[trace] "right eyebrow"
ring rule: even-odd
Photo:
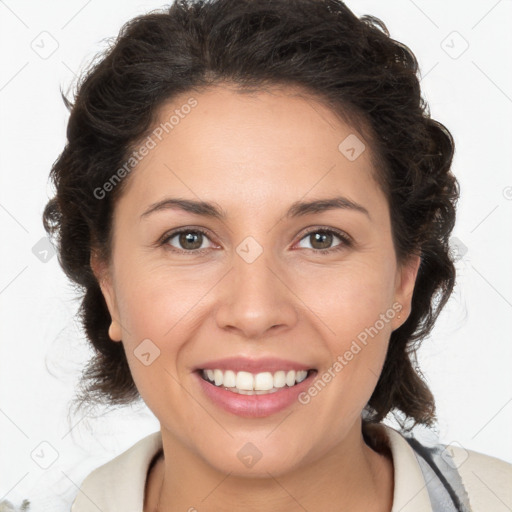
[[[223,221],[228,215],[223,211],[221,207],[213,203],[188,199],[172,198],[166,198],[153,204],[141,215],[141,219],[155,212],[170,209],[179,209],[198,215],[215,218]]]

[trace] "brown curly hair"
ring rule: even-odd
[[[49,173],[57,193],[47,204],[42,218],[47,232],[56,239],[60,265],[83,294],[79,315],[95,353],[84,370],[77,395],[79,405],[126,405],[140,398],[131,375],[122,343],[112,343],[107,332],[111,320],[102,292],[89,264],[92,249],[109,260],[113,209],[127,178],[101,199],[94,192],[107,182],[156,122],[159,107],[181,93],[195,91],[225,83],[262,90],[273,85],[298,86],[359,126],[368,127],[378,178],[389,202],[394,243],[399,263],[412,254],[422,255],[412,302],[412,310],[406,322],[391,334],[388,352],[380,378],[365,410],[369,421],[380,421],[390,412],[399,412],[415,422],[430,425],[436,420],[434,398],[416,366],[416,349],[430,331],[454,287],[455,269],[449,253],[449,237],[454,225],[459,186],[450,169],[454,148],[452,136],[444,126],[430,117],[429,108],[421,96],[416,58],[406,46],[392,39],[382,21],[370,16],[356,17],[340,0],[177,0],[172,6],[131,19],[122,28],[114,44],[97,56],[80,80],[72,103],[60,92],[70,112],[66,145]]]

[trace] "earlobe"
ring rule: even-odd
[[[111,273],[106,263],[94,252],[91,252],[90,263],[91,268],[97,280],[108,308],[112,320],[108,330],[109,337],[113,341],[122,341],[122,331],[120,323],[118,320],[119,316],[112,279]]]
[[[122,341],[121,327],[119,323],[112,316],[112,320],[110,325],[108,331],[109,336],[112,341],[118,342]]]
[[[399,314],[395,317],[394,321],[393,330],[397,329],[406,321],[410,314],[413,294],[417,276],[421,262],[421,255],[412,255],[398,268],[395,292],[395,302],[401,306]]]

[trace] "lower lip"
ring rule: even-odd
[[[238,416],[255,418],[269,416],[282,410],[288,407],[298,400],[298,395],[310,386],[312,381],[317,373],[316,371],[312,371],[305,380],[291,387],[285,387],[273,393],[258,395],[245,395],[230,391],[228,391],[222,387],[218,387],[205,380],[201,377],[200,372],[194,372],[204,393],[216,404],[223,409]]]

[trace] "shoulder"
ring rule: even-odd
[[[145,486],[148,469],[152,459],[162,446],[161,433],[159,431],[149,435],[142,439],[113,459],[93,470],[83,481],[72,505],[71,512],[97,512],[98,509],[102,510],[130,512],[142,512]]]
[[[512,510],[512,464],[497,458],[457,446],[450,445],[446,447],[449,452],[460,475],[469,497],[470,504],[475,511],[503,512]]]
[[[397,506],[393,510],[402,510],[402,503],[406,510],[432,510],[431,497],[428,492],[433,475],[420,462],[421,457],[417,450],[421,446],[434,455],[434,462],[451,484],[455,484],[458,493],[465,495],[464,501],[468,502],[471,512],[510,512],[512,508],[512,464],[497,458],[467,449],[456,443],[447,445],[435,443],[433,438],[429,439],[421,435],[411,444],[409,435],[405,436],[402,432],[383,424],[373,425],[373,434],[384,435],[392,453],[395,475],[395,496]],[[457,481],[461,482],[463,489],[457,488]],[[426,453],[420,448],[421,456]],[[435,495],[436,489],[430,489]]]

